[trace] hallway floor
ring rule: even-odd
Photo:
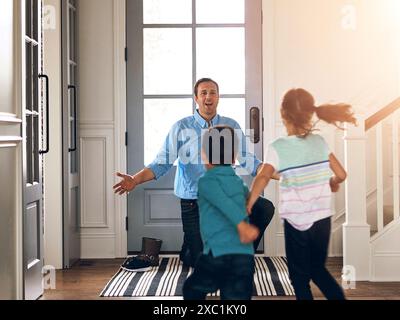
[[[118,270],[120,265],[124,259],[115,259],[111,260],[83,260],[71,269],[57,271],[56,278],[56,290],[47,290],[41,300],[130,300],[138,300],[142,299],[153,300],[157,300],[153,297],[149,298],[104,298],[98,297],[101,291],[111,278]],[[400,282],[379,283],[365,282],[358,282],[355,290],[346,290],[345,292],[347,299],[364,300],[400,300]],[[328,268],[340,284],[342,258],[329,258],[327,264]],[[323,299],[322,293],[313,285],[311,286],[316,299]],[[270,300],[284,300],[293,298],[281,297],[269,297],[263,299]],[[167,300],[163,296],[160,300]]]

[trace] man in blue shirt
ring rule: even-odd
[[[122,180],[114,186],[115,193],[122,194],[132,191],[138,185],[153,180],[157,180],[167,173],[172,167],[177,158],[178,164],[174,186],[174,192],[181,200],[181,209],[184,238],[180,257],[184,264],[193,266],[203,250],[203,245],[200,234],[198,206],[197,202],[198,180],[206,171],[201,159],[201,142],[202,132],[211,127],[219,125],[226,125],[241,131],[239,138],[241,145],[238,155],[240,166],[245,169],[254,177],[263,163],[248,151],[245,137],[238,123],[234,120],[217,114],[217,108],[219,100],[219,86],[214,80],[207,78],[199,79],[194,88],[194,98],[199,107],[194,114],[179,121],[173,125],[161,149],[153,162],[141,171],[133,175],[116,173]],[[260,235],[254,242],[254,248],[257,248],[263,234],[274,214],[274,205],[269,201],[260,197],[254,206],[250,218],[250,223],[255,225],[260,231]]]

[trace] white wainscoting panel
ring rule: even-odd
[[[112,233],[99,233],[95,234],[81,234],[81,255],[82,259],[97,259],[101,258],[106,259],[108,258],[111,259],[115,258],[115,243],[116,235]]]
[[[392,222],[386,226],[383,232],[374,235],[371,239],[370,251],[371,271],[370,281],[400,281],[400,252],[399,248],[400,230],[400,219]]]
[[[112,187],[113,181],[113,164],[114,142],[113,129],[99,127],[96,129],[81,126],[81,162],[82,166],[81,173],[81,187],[82,191],[81,210],[81,228],[114,228],[113,199],[113,191]]]
[[[115,247],[115,216],[113,187],[114,149],[114,129],[107,126],[94,128],[93,126],[89,126],[81,125],[81,215],[81,246],[82,258],[108,258],[116,256]]]
[[[107,154],[107,137],[98,135],[100,136],[81,137],[81,145],[82,167],[81,178],[82,182],[81,225],[82,228],[105,228],[108,226],[107,217],[107,197],[105,197],[107,184],[106,174]]]

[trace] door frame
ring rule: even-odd
[[[126,65],[125,51],[126,45],[126,2],[127,0],[113,0],[114,57],[114,144],[115,148],[114,157],[114,172],[127,172],[127,148],[125,139],[127,128],[126,116],[127,112]],[[126,226],[127,216],[127,196],[114,196],[115,224],[115,257],[124,258],[128,255],[128,234]],[[112,177],[111,181],[115,181],[120,180]]]
[[[24,210],[23,205],[24,201],[23,184],[23,151],[23,145],[21,140],[16,149],[17,155],[17,160],[15,168],[16,186],[15,194],[16,194],[15,204],[16,212],[16,241],[16,290],[15,294],[17,300],[24,300],[24,266],[23,229],[23,216]],[[21,139],[24,138],[22,130],[23,120],[23,101],[25,101],[24,90],[25,83],[24,78],[25,73],[24,68],[25,55],[24,52],[25,45],[24,28],[24,13],[25,9],[21,1],[17,1],[14,8],[15,24],[14,40],[17,59],[15,59],[15,66],[16,75],[14,84],[15,90],[16,117],[21,121]]]
[[[246,75],[263,71],[263,34],[262,11],[264,0],[260,0],[254,3],[250,3],[245,4],[255,10],[246,10],[245,28],[246,44],[253,41],[256,43],[256,50],[251,46],[246,46]],[[264,105],[263,74],[252,83],[246,76],[246,92],[245,94],[246,100],[253,100],[250,102],[246,102],[246,108],[254,107],[258,107],[261,114],[264,114]],[[265,148],[264,117],[261,117],[260,122],[263,142],[255,145],[254,153],[258,154],[262,153]],[[143,69],[138,67],[139,73],[135,72],[131,77],[134,84],[143,83]],[[138,101],[137,97],[144,95],[140,87],[139,93],[138,88],[134,88],[134,93],[131,89],[129,93],[135,97],[132,104],[141,104],[143,100]],[[138,21],[131,21],[128,27],[132,30],[142,29],[142,22]],[[139,123],[129,135],[134,136],[140,135],[143,129]],[[133,61],[142,59],[143,52],[139,48],[138,52],[135,52]],[[142,9],[142,3],[139,1],[135,4],[136,8],[132,7],[131,11],[135,12]],[[243,130],[250,127],[250,115],[246,111],[246,125]],[[166,96],[173,99],[174,95],[162,94],[156,97],[169,99]],[[167,26],[172,28],[181,27],[182,24],[178,23],[179,27],[173,23]],[[182,25],[188,28],[193,27],[193,22]],[[137,149],[138,145],[142,149],[141,144],[133,143],[133,149]],[[266,240],[264,236],[263,251],[265,253],[267,246],[265,246]],[[192,64],[196,65],[195,51],[194,53]],[[144,36],[140,33],[136,35],[139,40]],[[176,96],[180,98],[186,98],[185,94]],[[214,24],[201,24],[201,26],[210,26]],[[193,72],[193,83],[197,80]],[[259,61],[261,65],[255,64],[252,61]],[[193,101],[193,110],[197,107]],[[229,98],[229,94],[221,95]],[[135,168],[139,171],[143,166]],[[258,29],[261,23],[261,30]],[[162,23],[161,27],[166,27]],[[189,97],[192,98],[192,93]]]
[[[114,138],[114,142],[116,147],[114,157],[114,171],[126,172],[127,168],[125,139],[127,106],[126,99],[127,90],[126,87],[126,63],[125,58],[126,36],[126,0],[114,0],[113,4],[114,28],[114,93],[114,119],[115,123]],[[275,106],[277,101],[275,94],[274,67],[275,59],[274,54],[275,50],[274,39],[275,35],[274,31],[275,23],[274,4],[275,0],[262,0],[263,19],[262,24],[263,78],[263,111],[264,117],[263,121],[264,127],[264,151],[268,147],[268,143],[274,139],[276,135],[275,124],[276,126],[276,109],[269,106]],[[127,199],[124,195],[123,197],[114,197],[114,205],[116,221],[116,257],[125,257],[127,254],[127,231],[125,226],[127,214]],[[269,226],[264,238],[264,254],[271,256],[276,255],[279,251],[277,247],[279,240],[284,234],[279,234],[278,229],[275,225],[279,219],[277,211],[273,220]],[[277,194],[276,186],[271,186],[266,189],[265,194],[269,200],[276,204]]]
[[[273,141],[276,137],[277,133],[276,127],[277,123],[277,111],[276,106],[278,102],[276,95],[275,68],[275,0],[262,0],[262,5],[263,19],[262,24],[263,80],[263,113],[264,117],[263,121],[264,129],[264,150],[267,151],[269,143]],[[278,183],[271,183],[265,190],[265,196],[275,205],[275,214],[270,224],[267,228],[264,238],[264,254],[268,256],[277,256],[281,255],[284,248],[284,234],[279,229],[280,220],[279,216],[277,199],[278,199]]]

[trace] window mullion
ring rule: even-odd
[[[196,0],[192,0],[192,72],[193,80],[192,78],[193,84],[192,88],[193,87],[197,80],[197,47],[196,38],[197,40],[196,33],[196,21],[197,23],[196,15]],[[193,100],[193,114],[195,113],[196,107],[196,103],[194,99]]]

